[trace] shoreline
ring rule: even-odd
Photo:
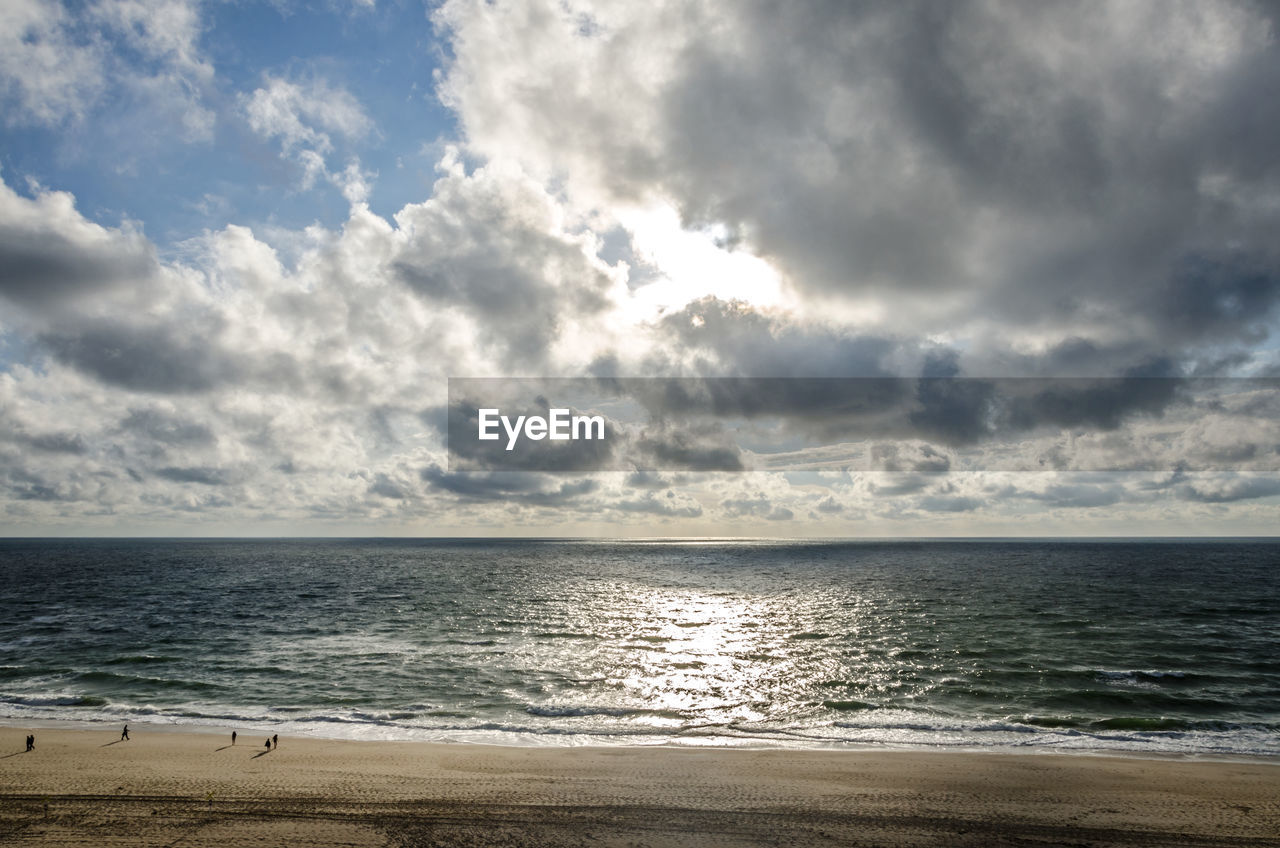
[[[10,726],[0,738],[0,842],[22,845],[117,844],[142,845],[209,845],[292,844],[394,846],[439,845],[582,845],[717,846],[778,844],[815,845],[1006,845],[1023,844],[1280,846],[1280,759],[1214,761],[1185,758],[988,751],[834,750],[676,746],[527,747],[423,742],[357,741],[285,736],[268,754],[257,731],[246,730],[233,747],[228,734],[165,729],[130,723],[132,740],[121,743],[117,727],[95,730]],[[36,749],[25,753],[18,737],[35,732]]]
[[[844,753],[881,754],[914,753],[980,755],[1089,757],[1181,762],[1262,763],[1280,766],[1280,754],[1241,752],[1188,752],[1118,748],[1051,748],[1037,745],[997,746],[844,742],[819,745],[798,743],[782,744],[755,737],[687,737],[688,741],[638,742],[632,741],[529,744],[525,741],[505,742],[487,738],[365,738],[298,731],[280,725],[208,724],[156,722],[145,719],[30,719],[25,722],[0,716],[0,740],[6,736],[5,731],[71,731],[109,734],[126,724],[149,732],[206,736],[228,736],[233,730],[241,734],[273,735],[287,732],[288,737],[319,742],[493,747],[498,749],[561,750],[652,750],[767,751],[806,753]]]

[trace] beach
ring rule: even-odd
[[[133,724],[129,741],[119,741],[119,729],[7,728],[0,751],[0,841],[7,845],[249,846],[254,845],[394,846],[516,845],[687,846],[813,845],[953,846],[960,845],[1154,845],[1249,846],[1280,845],[1280,763],[1263,757],[1223,760],[941,751],[733,749],[701,747],[532,747],[282,738],[276,750],[264,748],[265,734],[241,728],[236,746],[227,734],[163,731]],[[26,753],[20,743],[27,733],[36,734],[35,750]]]

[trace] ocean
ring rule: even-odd
[[[113,724],[133,722],[336,738],[437,740],[529,745],[677,745],[1003,749],[1280,756],[1280,542],[1250,540],[1018,541],[500,540],[102,540],[0,540],[0,723],[11,725],[50,720]]]

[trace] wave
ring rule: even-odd
[[[502,713],[488,716],[418,704],[381,710],[357,709],[319,710],[294,707],[246,708],[234,705],[177,705],[131,704],[61,693],[47,696],[19,694],[0,695],[0,720],[63,719],[101,723],[125,720],[204,728],[274,728],[284,733],[336,738],[570,745],[587,744],[726,744],[819,748],[869,745],[894,748],[945,747],[993,750],[1015,748],[1088,752],[1103,750],[1189,754],[1280,756],[1280,727],[1275,723],[1218,721],[1119,715],[1105,718],[1064,715],[1024,715],[979,719],[847,702],[824,703],[841,718],[823,721],[818,711],[805,720],[724,721],[689,711],[567,704],[527,705],[521,712],[530,719],[524,722],[507,707]]]
[[[105,660],[103,664],[112,665],[131,665],[135,664],[140,665],[165,663],[172,662],[180,662],[183,658],[175,656],[141,654],[143,655],[137,655],[121,656]]]
[[[30,695],[0,694],[0,703],[34,707],[103,707],[110,704],[105,698],[83,695],[50,695],[44,696]]]
[[[571,718],[597,716],[603,716],[620,718],[637,717],[660,717],[680,720],[686,718],[687,714],[677,710],[649,708],[576,705],[529,705],[524,708],[524,712],[530,715],[547,718]]]
[[[878,709],[878,705],[856,700],[827,700],[822,702],[822,706],[828,709],[843,712],[867,710],[873,710]]]
[[[109,672],[90,671],[77,674],[75,678],[78,682],[130,688],[149,687],[164,689],[190,690],[201,692],[221,691],[225,688],[219,684],[201,681],[128,675]]]
[[[1188,681],[1190,676],[1184,671],[1133,670],[1095,670],[1091,673],[1104,682],[1115,682],[1136,683],[1145,682],[1164,683]]]

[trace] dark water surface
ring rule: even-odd
[[[14,725],[33,719],[144,721],[359,738],[443,739],[525,744],[632,743],[946,746],[1280,754],[1280,541],[892,541],[888,542],[344,540],[0,540],[0,720]]]

